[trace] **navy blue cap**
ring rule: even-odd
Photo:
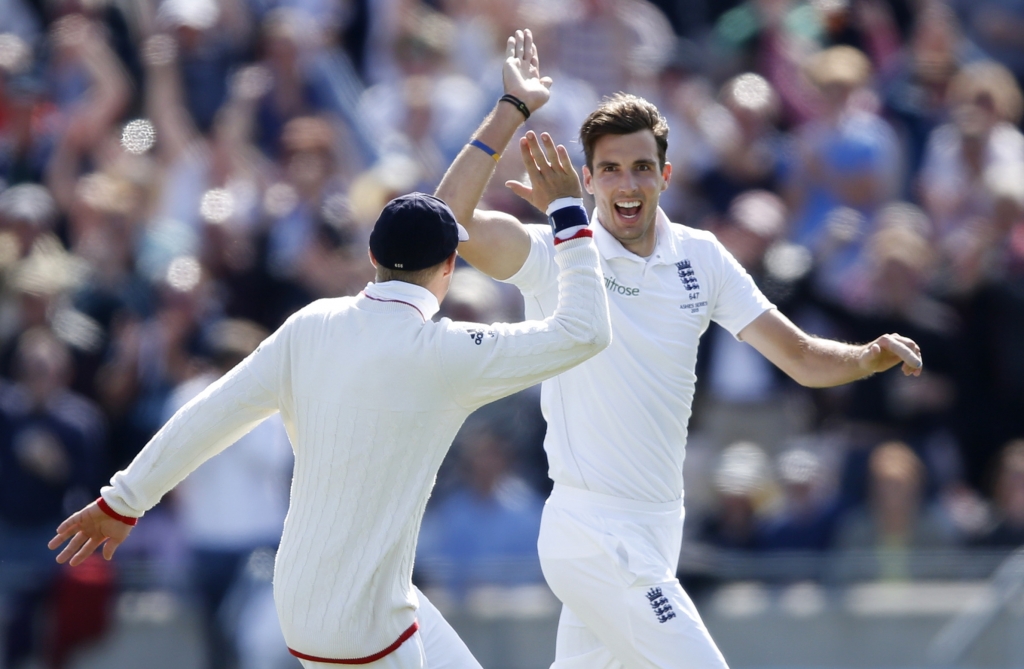
[[[369,240],[370,249],[378,264],[386,268],[408,271],[417,271],[441,263],[455,251],[460,241],[469,240],[468,232],[457,222],[452,210],[441,200],[428,194],[415,192],[392,199],[384,208],[375,224]]]

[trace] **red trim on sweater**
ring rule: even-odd
[[[568,238],[564,239],[554,238],[554,245],[577,239],[588,237],[593,237],[593,233],[590,229],[584,228],[576,233],[572,236]]]
[[[402,300],[392,299],[385,299],[373,297],[368,295],[364,292],[363,294],[366,298],[374,301],[383,302],[390,302],[404,304],[413,308],[418,312],[425,321],[427,320],[422,311],[418,307],[411,303]]]
[[[414,635],[419,628],[418,621],[414,621],[412,625],[392,644],[383,650],[372,655],[360,658],[352,659],[336,659],[319,657],[305,654],[290,648],[289,651],[295,657],[306,660],[330,664],[355,665],[372,663],[388,655],[398,649],[403,643]]]
[[[107,515],[130,526],[134,526],[137,524],[138,518],[129,517],[121,515],[114,511],[102,497],[98,497],[96,501],[99,508]]]

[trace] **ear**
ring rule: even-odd
[[[592,180],[593,176],[591,171],[588,166],[584,165],[582,168],[583,178],[583,185],[585,189],[589,194],[593,195],[594,191],[592,185]]]
[[[671,179],[672,171],[672,166],[670,162],[666,162],[662,172],[663,182],[661,189],[661,191],[665,191],[668,187]]]
[[[443,276],[453,274],[456,262],[457,255],[457,251],[455,251],[444,261]]]
[[[370,249],[368,249],[368,255],[371,262],[374,268],[378,268],[378,262],[377,262],[375,257]]]

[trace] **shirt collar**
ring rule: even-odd
[[[362,293],[369,299],[380,302],[389,302],[405,304],[418,311],[425,321],[430,320],[439,309],[439,302],[433,293],[421,286],[401,281],[389,281],[381,283],[369,283]]]
[[[655,223],[656,233],[656,243],[652,255],[648,258],[641,257],[628,250],[606,230],[599,220],[597,208],[593,212],[590,227],[594,235],[595,242],[602,257],[606,259],[623,258],[637,262],[657,264],[672,264],[676,262],[679,252],[675,238],[669,227],[670,222],[663,210],[659,206],[657,210]]]

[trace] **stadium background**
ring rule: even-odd
[[[1024,5],[1008,0],[271,0],[6,0],[0,4],[0,614],[7,667],[296,667],[284,651],[269,597],[274,532],[284,512],[290,463],[278,426],[268,424],[146,515],[111,565],[94,560],[75,571],[56,568],[45,545],[55,526],[136,453],[170,413],[296,309],[313,299],[357,293],[373,275],[365,250],[369,227],[388,198],[414,190],[430,191],[498,95],[505,36],[526,26],[537,34],[543,72],[555,78],[551,102],[524,127],[549,131],[583,162],[575,132],[601,97],[623,89],[654,101],[669,120],[673,180],[661,203],[672,220],[715,231],[777,305],[809,331],[856,342],[897,330],[921,343],[927,370],[917,379],[891,372],[845,388],[812,391],[795,386],[715,326],[704,337],[686,469],[687,519],[679,573],[733,667],[1024,666],[1024,567],[1013,553],[1024,541],[1024,148],[1020,81],[1024,73]],[[534,545],[547,481],[537,388],[483,409],[466,424],[444,466],[424,524],[415,576],[489,669],[547,667],[559,608],[541,578]],[[441,314],[470,321],[519,320],[518,292],[463,267]],[[501,185],[522,172],[514,150],[501,160],[485,204],[540,223],[540,216]]]

